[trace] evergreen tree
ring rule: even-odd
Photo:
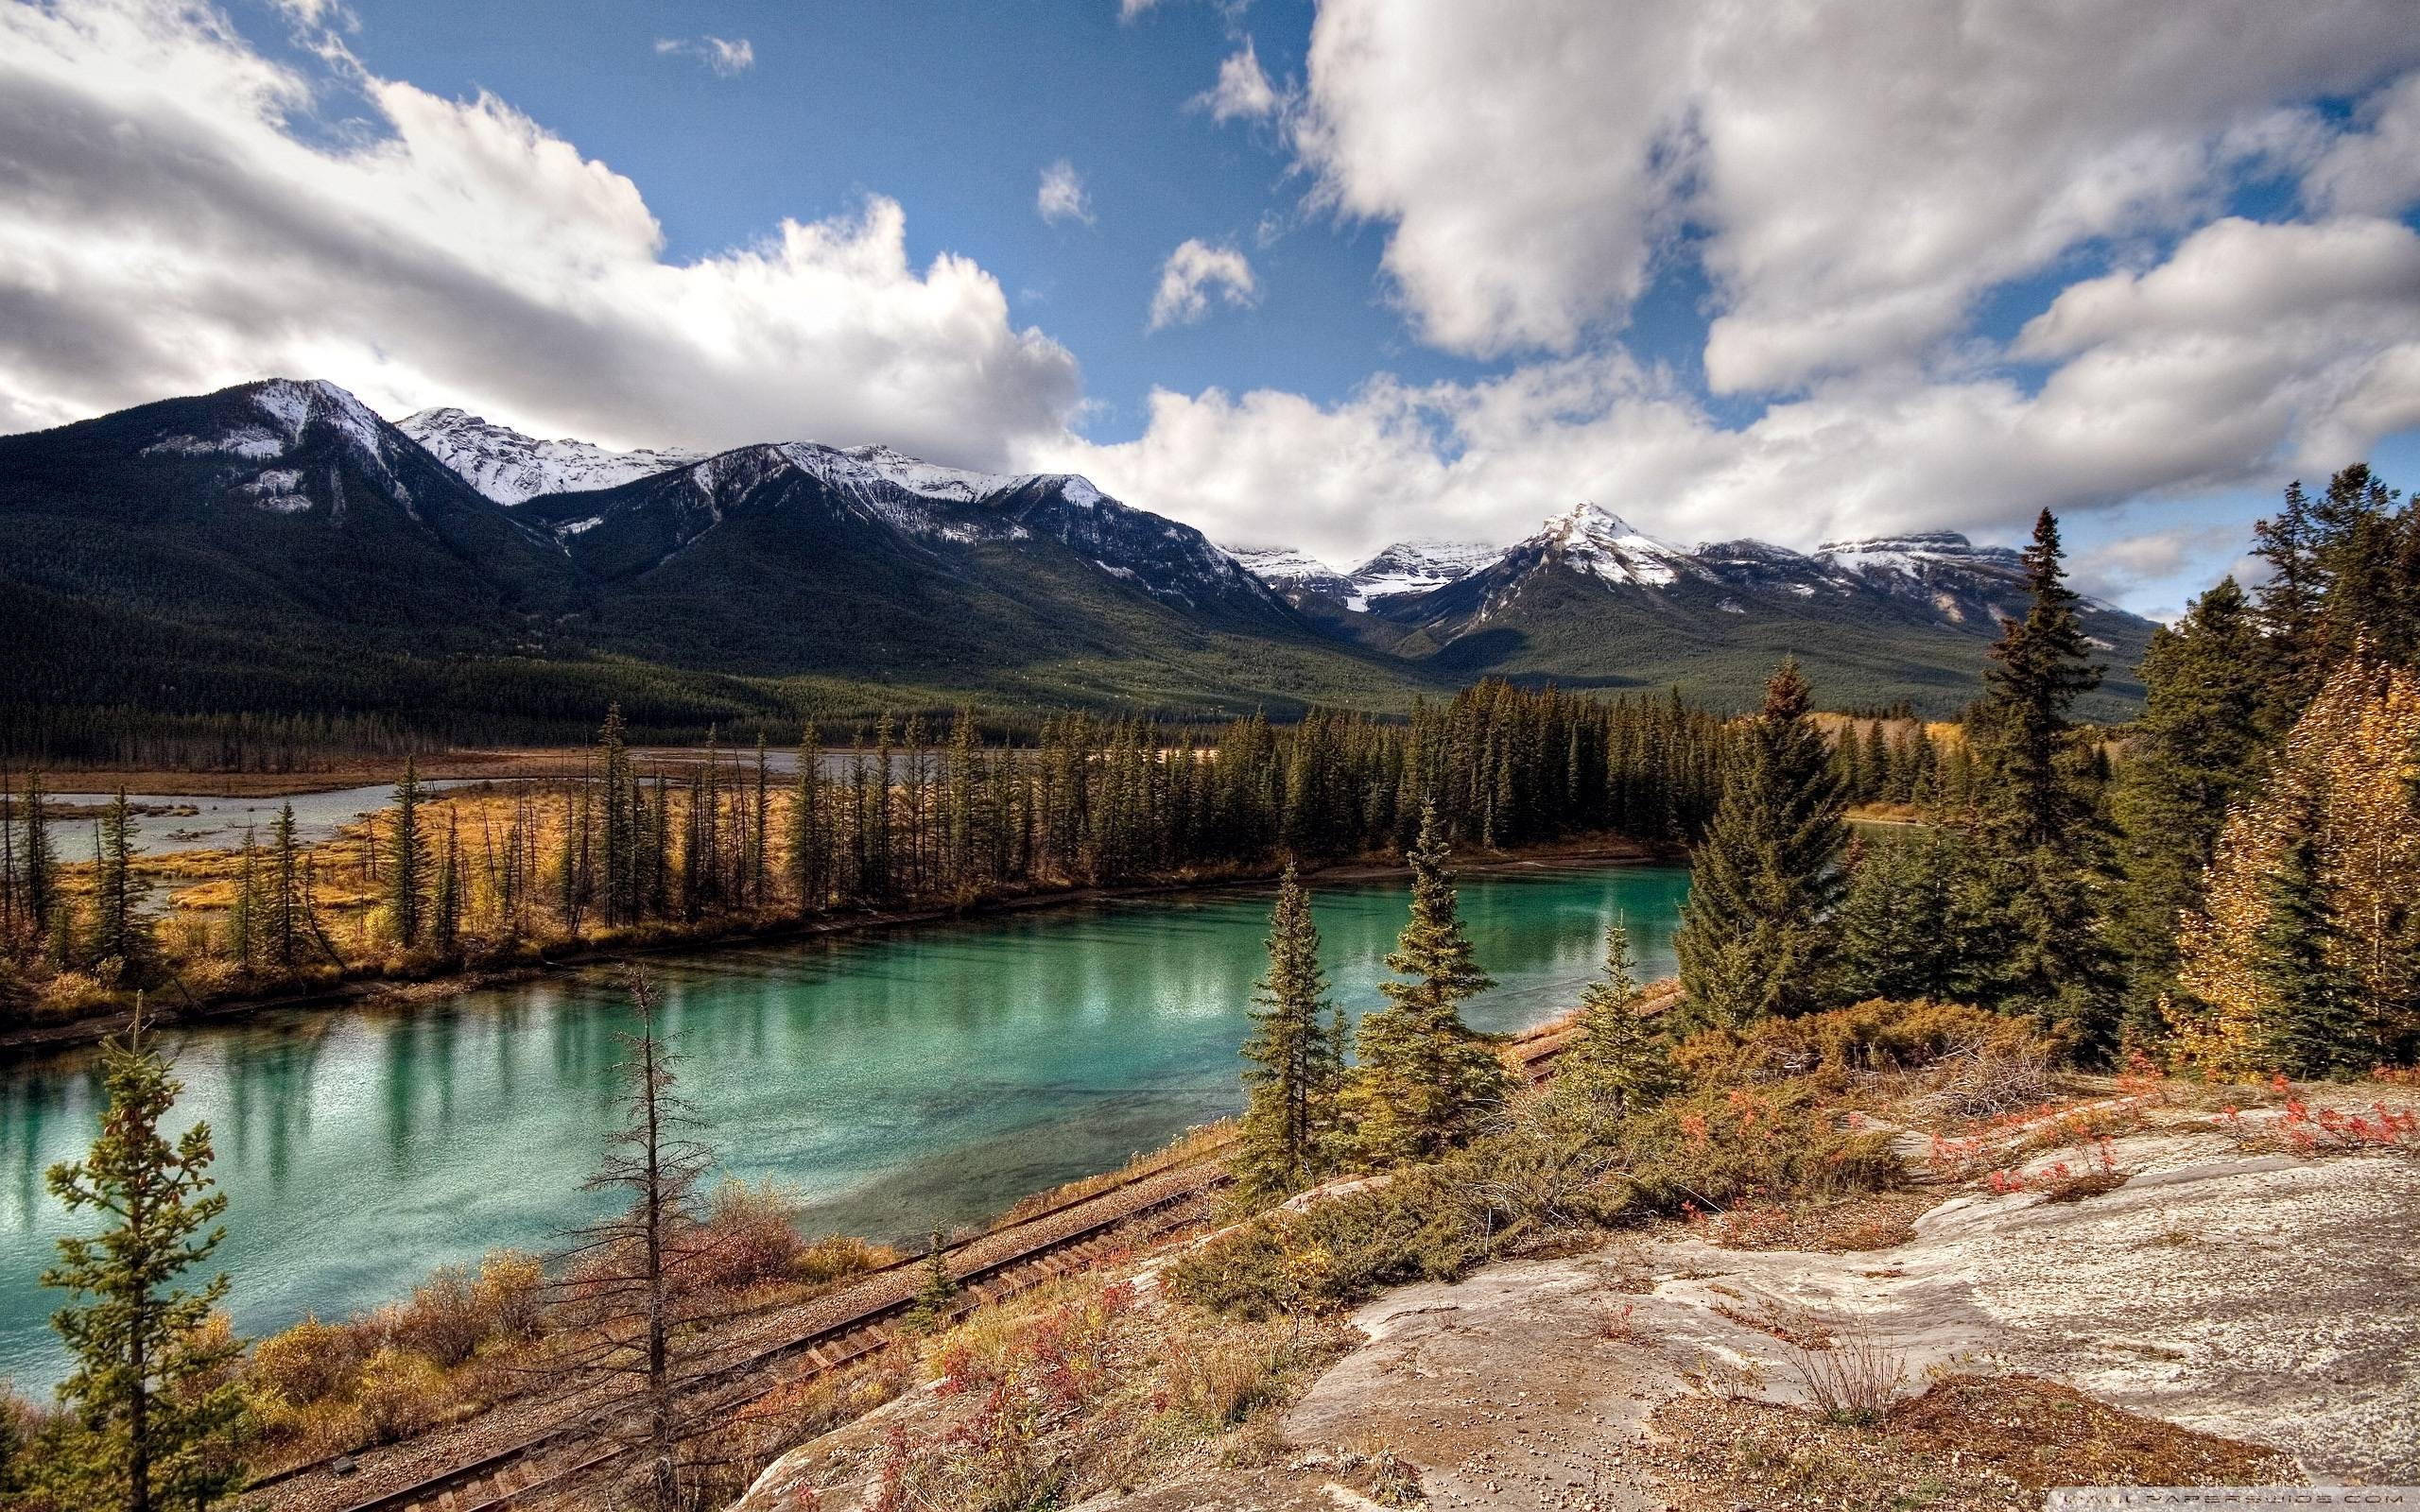
[[[407,756],[403,775],[396,783],[393,795],[392,859],[388,900],[388,923],[396,942],[408,951],[419,944],[425,922],[429,877],[428,846],[422,830],[419,810],[423,795],[413,760]]]
[[[2077,614],[2080,598],[2065,586],[2056,520],[2045,509],[2024,558],[2032,602],[2025,619],[2005,621],[1986,675],[1986,696],[1969,715],[1985,778],[1977,813],[1991,887],[2003,903],[1996,937],[1985,946],[1995,980],[1979,997],[1993,1006],[2066,1029],[2087,1053],[2107,1053],[2114,1045],[2118,982],[2101,920],[2109,851],[2106,817],[2096,809],[2095,747],[2081,741],[2069,716],[2074,701],[2100,680]]]
[[[2160,1031],[2159,1003],[2177,992],[2177,922],[2202,902],[2203,882],[2230,803],[2247,792],[2262,765],[2265,746],[2260,726],[2264,677],[2262,642],[2248,599],[2231,576],[2195,601],[2178,625],[2156,629],[2141,668],[2148,696],[2117,780],[2112,809],[2119,830],[2118,855],[2121,882],[2109,922],[2113,942],[2124,959],[2127,980],[2126,1022],[2139,1038]]]
[[[249,972],[254,967],[259,952],[261,884],[257,842],[255,833],[249,826],[238,857],[238,868],[228,920],[228,956],[239,970]]]
[[[1798,1015],[1827,1005],[1834,945],[1831,917],[1844,885],[1839,859],[1848,836],[1835,772],[1809,716],[1809,688],[1793,662],[1787,660],[1768,682],[1763,709],[1735,738],[1721,802],[1706,837],[1692,855],[1692,886],[1675,945],[1687,1001],[1675,1012],[1685,1026],[1741,1025],[1770,1014]]]
[[[2031,607],[2024,620],[2005,621],[1985,674],[1986,696],[1975,719],[1991,776],[1997,821],[2007,832],[2011,850],[2025,850],[2063,843],[2084,818],[2076,786],[2063,759],[2070,752],[2074,729],[2069,717],[2075,700],[2100,685],[2100,669],[2093,664],[2078,614],[2081,597],[2066,586],[2056,519],[2045,508],[2023,557]]]
[[[1582,990],[1578,1037],[1555,1058],[1552,1093],[1616,1120],[1657,1101],[1678,1085],[1660,1038],[1639,1013],[1641,994],[1627,927],[1617,920],[1607,929],[1604,975]]]
[[[154,952],[150,922],[143,909],[150,885],[135,868],[134,818],[124,790],[119,788],[98,823],[89,954],[95,963],[117,961],[122,980],[138,983],[146,981]]]
[[[2275,1006],[2266,1027],[2265,1065],[2298,1079],[2360,1076],[2377,1063],[2377,1052],[2360,1009],[2358,988],[2340,967],[2342,947],[2324,887],[2317,838],[2317,815],[2306,812],[2294,819],[2271,873],[2260,885],[2268,914],[2257,933],[2253,970],[2258,991]]]
[[[1458,899],[1440,820],[1432,804],[1424,810],[1418,842],[1408,857],[1413,879],[1410,919],[1385,963],[1390,971],[1411,979],[1378,984],[1389,1005],[1363,1018],[1357,1034],[1357,1063],[1347,1091],[1346,1109],[1358,1157],[1374,1167],[1433,1159],[1470,1136],[1508,1091],[1507,1074],[1493,1048],[1471,1032],[1459,1016],[1459,1004],[1494,985],[1474,964],[1472,949],[1459,919]]]
[[[271,877],[264,921],[267,957],[280,968],[291,971],[302,954],[302,902],[301,895],[301,859],[292,803],[285,801],[273,824]]]
[[[39,773],[29,772],[25,781],[23,805],[23,841],[18,861],[19,884],[19,906],[28,936],[39,945],[52,927],[59,904],[55,858],[48,832],[45,797]]]
[[[904,1319],[910,1332],[925,1332],[936,1330],[949,1318],[961,1295],[961,1288],[947,1267],[943,1236],[939,1228],[930,1233],[924,1280]]]
[[[69,1470],[88,1504],[120,1504],[133,1512],[174,1506],[204,1507],[243,1484],[243,1469],[231,1452],[246,1427],[245,1397],[230,1372],[241,1342],[205,1325],[231,1284],[223,1273],[194,1291],[177,1284],[184,1274],[206,1262],[225,1234],[217,1223],[227,1205],[207,1173],[214,1157],[208,1125],[198,1122],[172,1144],[159,1131],[183,1088],[159,1057],[143,1047],[140,1005],[132,1030],[103,1048],[103,1082],[109,1101],[100,1134],[83,1161],[52,1165],[45,1177],[49,1191],[71,1214],[92,1209],[115,1222],[98,1236],[60,1239],[60,1263],[42,1275],[43,1284],[66,1290],[72,1300],[52,1319],[77,1365],[59,1393],[76,1419]]]
[[[447,828],[438,860],[430,902],[429,922],[432,942],[438,951],[450,954],[458,942],[463,906],[463,877],[459,850],[458,817],[450,807],[447,813]]]
[[[1323,1174],[1334,1127],[1333,1095],[1340,1079],[1333,1062],[1339,1051],[1327,1021],[1334,1007],[1326,999],[1326,979],[1319,961],[1320,938],[1306,893],[1290,864],[1283,874],[1267,941],[1270,968],[1257,986],[1252,1030],[1241,1052],[1252,1066],[1244,1074],[1249,1098],[1241,1123],[1242,1146],[1236,1160],[1237,1177],[1251,1194],[1274,1197],[1299,1190]]]

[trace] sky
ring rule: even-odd
[[[2080,584],[2157,616],[2234,569],[2282,484],[2368,458],[2397,487],[2420,483],[2420,33],[2409,0],[1948,0],[1936,4],[1400,0],[0,0],[0,432],[29,429],[270,375],[333,379],[389,416],[451,404],[527,431],[625,446],[873,441],[960,467],[1070,471],[1234,546],[1296,545],[1344,565],[1408,536],[1509,543],[1582,498],[1681,543],[1751,536],[1792,546],[1929,528],[2014,542],[2044,507],[2061,513]]]

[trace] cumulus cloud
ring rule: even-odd
[[[686,56],[701,61],[716,75],[726,77],[734,77],[752,68],[754,61],[752,43],[747,39],[729,40],[710,35],[690,39],[657,39],[654,51],[660,56]]]
[[[1876,8],[1802,1],[1741,7],[1547,0],[1512,9],[1432,0],[1329,0],[1315,22],[1297,143],[1327,203],[1345,215],[1391,222],[1384,266],[1416,331],[1432,344],[1478,355],[1571,351],[1623,321],[1675,232],[1686,227],[1717,294],[1704,367],[1718,392],[1790,391],[1822,375],[1917,359],[1960,330],[1982,290],[2050,269],[2081,245],[2180,231],[2207,215],[2229,171],[2298,163],[2318,128],[2292,101],[2361,91],[2420,61],[2420,32],[2401,0],[2280,7],[2264,0],[2152,0],[2118,9],[2086,0]],[[1485,100],[1485,110],[1438,110],[1439,99]]]
[[[1213,294],[1231,306],[1247,306],[1255,301],[1258,290],[1249,261],[1241,251],[1231,247],[1215,247],[1197,238],[1188,238],[1166,259],[1150,308],[1149,330],[1156,331],[1171,324],[1197,322],[1206,315]]]
[[[1042,169],[1036,199],[1036,212],[1046,223],[1055,224],[1075,219],[1090,226],[1095,218],[1081,177],[1068,160],[1062,158]]]
[[[1445,534],[1505,542],[1526,534],[1556,505],[1590,498],[1685,542],[1754,536],[1806,549],[1825,540],[1941,526],[2008,537],[2038,508],[2095,508],[2139,495],[2269,485],[2282,471],[2315,475],[2360,456],[2379,437],[2420,424],[2420,234],[2396,222],[2349,217],[2314,226],[2221,221],[2189,237],[2157,267],[2080,283],[2025,330],[2017,348],[2052,369],[2035,391],[1996,375],[1940,380],[1897,370],[1825,379],[1737,429],[1720,425],[1697,397],[1618,350],[1521,364],[1498,378],[1411,387],[1382,376],[1335,405],[1278,391],[1154,393],[1145,435],[1118,445],[1061,442],[1045,449],[1053,464],[1086,471],[1110,490],[1190,520],[1224,541],[1296,542],[1343,560],[1408,533]]]
[[[1192,108],[1207,110],[1220,124],[1236,118],[1261,119],[1279,113],[1282,98],[1258,62],[1253,40],[1246,35],[1242,48],[1222,60],[1216,86],[1192,99]]]
[[[364,74],[353,78],[378,129],[326,146],[289,129],[314,110],[314,82],[248,47],[218,12],[169,0],[79,0],[74,5],[0,7],[0,430],[50,424],[134,403],[277,374],[332,378],[387,412],[457,403],[541,434],[583,434],[602,441],[714,446],[779,438],[877,439],[980,466],[1062,428],[1081,398],[1074,358],[1038,332],[1013,328],[998,281],[968,259],[943,253],[920,269],[908,264],[902,207],[877,196],[842,217],[782,224],[758,243],[684,263],[666,260],[662,232],[634,184],[491,95],[458,102]]]

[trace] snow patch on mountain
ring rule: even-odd
[[[609,488],[700,461],[703,454],[673,449],[615,451],[574,438],[540,440],[455,407],[423,409],[395,424],[491,501],[510,507],[540,495]]]

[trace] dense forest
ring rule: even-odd
[[[2056,523],[2045,514],[2028,554],[2034,602],[2026,619],[2007,622],[1979,698],[1945,754],[1928,740],[1893,747],[1877,723],[1827,744],[1808,714],[1808,690],[1786,668],[1732,747],[1722,797],[1695,857],[1695,884],[1680,947],[1686,1022],[1719,1027],[1880,998],[1966,1003],[2031,1017],[2091,1060],[2142,1055],[2220,1077],[2358,1075],[2420,1053],[2420,512],[2359,465],[2313,497],[2295,486],[2257,536],[2268,576],[2254,591],[2221,581],[2155,637],[2143,664],[2148,708],[2133,727],[2111,732],[2078,727],[2070,710],[2100,676],[2065,584]],[[1897,837],[1853,836],[1841,820],[1850,798],[1910,801],[1927,821]]]

